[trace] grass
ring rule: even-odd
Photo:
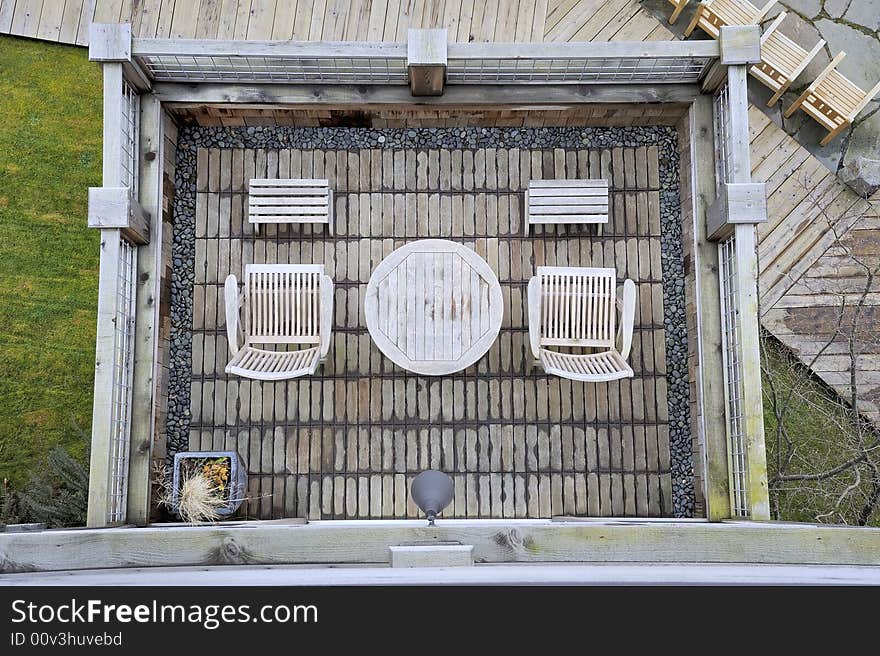
[[[847,461],[855,453],[851,448],[855,429],[848,429],[849,414],[837,396],[781,345],[770,339],[764,339],[763,344],[769,374],[779,396],[783,397],[793,390],[783,421],[788,434],[795,447],[795,454],[788,472],[794,474],[824,472]],[[779,508],[779,520],[814,522],[822,513],[832,513],[821,521],[854,524],[870,490],[869,471],[863,465],[861,482],[840,506],[835,508],[836,501],[848,486],[857,480],[852,470],[821,481],[793,481],[783,483],[775,489],[771,484],[771,505]],[[769,399],[770,382],[765,374],[763,384],[765,400],[764,409],[768,475],[772,478],[778,471],[779,446],[776,442],[777,421]],[[880,512],[875,510],[867,524],[880,527]]]
[[[91,419],[98,266],[99,233],[87,228],[87,187],[101,185],[101,79],[99,66],[88,61],[86,49],[4,37],[0,37],[0,178],[0,402],[0,477],[19,487],[43,464],[50,449],[57,443],[81,459],[85,454]]]

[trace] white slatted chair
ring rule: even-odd
[[[528,286],[528,313],[530,346],[534,356],[546,373],[574,380],[589,382],[606,382],[634,376],[633,370],[627,362],[632,340],[635,306],[635,285],[632,280],[624,280],[622,302],[617,302],[616,291],[615,268],[538,267],[536,275],[530,279]],[[561,347],[578,352],[551,351],[551,347]],[[621,312],[619,329],[616,330],[618,308]]]
[[[842,61],[846,53],[840,51],[816,79],[784,113],[785,118],[791,116],[799,107],[829,132],[820,142],[821,147],[826,145],[848,127],[862,110],[880,91],[880,81],[867,93],[836,70],[836,66]]]
[[[249,184],[248,219],[258,234],[260,224],[291,224],[318,223],[327,225],[329,234],[333,236],[333,192],[327,179],[250,179]]]
[[[226,278],[224,290],[225,298],[227,336],[232,358],[225,368],[226,373],[256,380],[280,380],[313,374],[328,353],[332,328],[333,282],[324,272],[324,265],[252,265],[246,265],[243,291],[239,295],[237,278],[232,274]],[[298,345],[307,347],[297,350],[266,350],[259,347],[265,345],[289,346]],[[240,309],[243,321],[243,340],[239,346]]]
[[[767,106],[773,106],[825,45],[825,41],[821,39],[809,52],[780,32],[779,27],[788,13],[782,11],[761,36],[761,62],[750,67],[750,74],[767,87],[774,91],[774,95],[767,101]]]
[[[776,0],[768,0],[764,7],[759,9],[747,0],[703,0],[698,6],[693,18],[684,33],[685,37],[689,36],[695,28],[699,27],[713,38],[718,40],[720,33],[720,27],[728,25],[756,25],[760,23],[772,7],[776,4]]]
[[[525,197],[525,236],[529,236],[531,224],[600,224],[608,222],[609,212],[609,202],[608,181],[603,179],[570,179],[538,180],[530,180]]]

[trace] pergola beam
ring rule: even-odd
[[[406,60],[409,47],[404,43],[349,41],[253,41],[206,39],[166,39],[132,38],[131,45],[131,57],[178,56],[321,58],[388,58]],[[717,58],[721,56],[721,45],[715,40],[688,41],[603,42],[523,43],[447,43],[447,59],[474,58],[532,59],[605,58]]]
[[[562,104],[692,102],[700,93],[699,84],[645,84],[631,85],[609,84],[542,84],[538,95],[534,86],[517,84],[484,86],[480,85],[465,85],[447,86],[442,96],[421,97],[415,100],[407,87],[383,85],[366,85],[240,84],[199,84],[155,83],[154,92],[163,103],[229,104],[325,105],[330,104],[421,105],[425,106],[470,105],[515,105],[523,108]]]

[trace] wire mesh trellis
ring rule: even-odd
[[[115,324],[113,356],[113,381],[111,405],[111,425],[109,480],[109,499],[107,515],[107,523],[112,524],[124,522],[126,517],[133,371],[134,349],[136,252],[136,247],[120,236],[116,293]]]
[[[450,84],[460,83],[469,84],[479,83],[500,84],[513,82],[528,83],[575,83],[596,82],[603,83],[642,82],[646,83],[669,82],[689,83],[698,81],[712,60],[707,57],[582,57],[560,58],[461,58],[449,58],[446,78]]]
[[[732,235],[719,244],[722,320],[723,355],[725,382],[727,393],[728,463],[730,486],[731,509],[734,516],[745,517],[750,515],[748,485],[748,459],[743,424],[743,377],[741,356],[741,337],[740,310],[737,293],[736,235]]]
[[[731,182],[729,175],[732,170],[732,165],[730,161],[731,154],[728,145],[728,140],[730,132],[729,84],[725,80],[713,98],[714,122],[714,141],[716,156],[715,160],[716,170],[716,191],[719,195],[722,187],[726,182]]]
[[[408,84],[407,58],[404,51],[352,55],[348,53],[248,54],[178,54],[146,52],[137,55],[138,62],[154,81],[163,82],[250,83],[396,84]],[[693,83],[699,81],[713,61],[713,57],[692,54],[680,57],[666,55],[608,56],[570,55],[567,51],[551,56],[533,56],[525,50],[520,54],[498,53],[497,57],[479,53],[456,52],[447,59],[447,80],[450,84],[561,83]]]
[[[133,198],[138,198],[139,156],[138,151],[139,141],[140,98],[136,90],[127,80],[123,79],[121,135],[121,143],[122,153],[120,158],[121,166],[121,180],[123,185],[128,187]]]
[[[407,84],[406,57],[315,57],[208,55],[154,55],[140,58],[144,67],[154,80],[164,82],[216,82],[309,83],[342,84],[358,83]]]

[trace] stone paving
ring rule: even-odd
[[[825,46],[774,107],[766,108],[766,102],[773,93],[754,79],[749,79],[750,100],[790,134],[828,168],[850,184],[854,178],[850,171],[862,164],[862,177],[870,177],[867,192],[875,193],[880,181],[880,98],[874,98],[859,115],[851,128],[823,148],[818,143],[827,132],[800,110],[786,120],[781,114],[817,76],[837,53],[844,51],[846,56],[836,69],[866,91],[880,81],[880,0],[782,0],[771,10],[763,24],[765,28],[783,9],[788,15],[780,27],[781,31],[808,50],[821,39],[825,39]],[[698,3],[691,1],[675,24],[669,27],[680,39]],[[665,0],[640,0],[659,18],[668,19],[672,6]],[[690,38],[710,38],[697,28]],[[850,185],[864,196],[865,187],[856,183]],[[755,4],[762,5],[764,0],[754,0]]]

